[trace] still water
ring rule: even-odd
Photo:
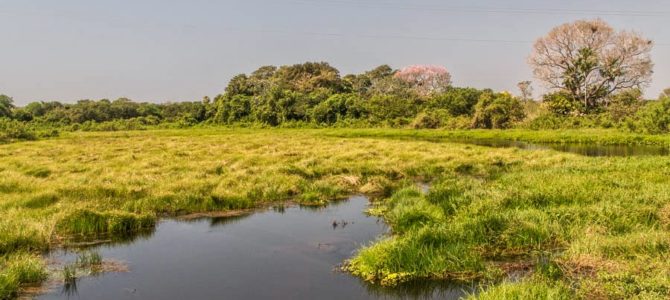
[[[623,157],[627,156],[670,155],[670,148],[661,146],[637,145],[609,145],[587,144],[565,143],[533,143],[500,139],[447,139],[451,142],[470,144],[490,147],[505,148],[513,147],[530,150],[547,149],[578,154],[586,156],[597,157],[614,156]]]
[[[369,200],[359,196],[321,208],[302,208],[298,206],[270,209],[241,217],[208,218],[191,221],[163,220],[154,233],[122,244],[99,246],[89,250],[97,251],[105,259],[121,261],[128,265],[129,272],[108,273],[95,277],[81,277],[76,284],[76,288],[65,289],[61,286],[55,287],[38,299],[421,299],[457,299],[465,294],[465,288],[426,282],[388,289],[370,285],[351,275],[337,271],[337,266],[350,257],[362,246],[369,244],[387,233],[388,228],[380,219],[363,214]],[[64,251],[58,251],[50,254],[52,260],[66,262],[74,260],[77,255]]]

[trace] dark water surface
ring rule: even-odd
[[[125,244],[99,246],[90,250],[99,252],[103,258],[126,262],[131,271],[123,273],[109,273],[94,277],[82,277],[77,281],[76,290],[56,287],[38,299],[272,299],[456,299],[465,294],[462,287],[449,287],[434,283],[416,284],[390,289],[370,285],[351,275],[333,270],[341,263],[352,256],[356,250],[387,233],[387,226],[379,219],[363,214],[369,202],[365,197],[353,197],[347,201],[338,202],[323,208],[302,208],[295,206],[282,209],[270,209],[242,217],[224,218],[209,218],[192,221],[165,220],[160,223],[154,234]],[[76,254],[59,251],[49,255],[56,261],[67,262],[75,259]]]
[[[670,155],[670,148],[661,146],[639,145],[608,145],[588,144],[566,143],[534,143],[501,139],[449,139],[448,141],[452,142],[499,148],[508,148],[513,147],[530,150],[547,149],[552,149],[557,151],[573,153],[593,157],[616,156],[620,157],[633,156],[643,156],[650,155],[663,156]]]

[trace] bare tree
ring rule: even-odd
[[[534,50],[530,57],[529,62],[533,68],[535,76],[546,83],[548,88],[560,90],[567,92],[576,100],[583,102],[587,109],[594,107],[606,101],[608,96],[621,90],[633,88],[642,88],[650,83],[653,66],[650,56],[653,43],[634,32],[626,31],[616,31],[605,22],[599,19],[594,20],[583,20],[564,24],[553,29],[545,36],[537,40],[534,45]]]
[[[533,91],[532,82],[530,81],[522,81],[517,84],[517,86],[521,94],[521,99],[524,101],[532,100]]]

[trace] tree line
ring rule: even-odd
[[[337,69],[325,62],[312,62],[283,66],[263,66],[248,74],[240,74],[232,78],[221,94],[201,101],[154,104],[135,102],[125,98],[114,100],[82,100],[71,104],[56,102],[34,102],[22,107],[15,107],[11,97],[0,95],[0,131],[16,126],[31,126],[41,128],[60,128],[66,130],[107,130],[140,129],[150,126],[193,126],[199,124],[220,124],[242,126],[267,126],[300,127],[305,126],[447,128],[453,129],[526,127],[535,129],[577,127],[619,127],[628,130],[652,133],[670,132],[670,91],[666,90],[657,101],[645,101],[641,93],[651,80],[653,65],[649,54],[654,43],[633,32],[615,30],[602,20],[583,20],[556,27],[535,42],[529,61],[535,75],[550,91],[535,100],[531,81],[523,81],[518,84],[519,91],[514,93],[452,86],[452,75],[442,66],[416,65],[397,70],[385,64],[359,74],[341,75]]]
[[[523,108],[519,99],[506,92],[495,92],[489,89],[451,87],[450,75],[445,68],[434,66],[412,66],[396,71],[386,64],[364,73],[341,76],[338,70],[325,62],[309,62],[289,66],[264,66],[249,74],[240,74],[231,79],[223,93],[211,99],[207,96],[201,101],[156,104],[152,103],[139,103],[123,98],[112,101],[104,99],[99,101],[83,100],[70,104],[55,102],[34,102],[22,107],[14,107],[10,98],[3,95],[5,109],[0,111],[2,116],[25,122],[80,129],[116,121],[131,121],[140,125],[177,124],[181,126],[189,126],[202,123],[213,124],[259,124],[270,126],[407,126],[434,128],[449,126],[456,128],[507,128],[524,117]]]

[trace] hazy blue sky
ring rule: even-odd
[[[0,0],[0,92],[13,96],[18,105],[37,100],[56,100],[68,102],[86,98],[91,99],[127,97],[140,101],[168,101],[199,100],[202,96],[219,94],[234,74],[252,72],[257,66],[290,64],[308,61],[328,61],[344,74],[363,71],[384,63],[399,68],[409,64],[439,64],[449,68],[456,85],[514,90],[517,82],[533,78],[526,61],[533,41],[556,25],[584,18],[601,17],[615,27],[636,30],[658,43],[652,55],[656,65],[653,85],[647,90],[647,96],[656,97],[661,89],[670,86],[670,1],[666,0],[639,0],[635,1],[595,0],[532,1],[528,0],[488,1],[274,0],[181,1],[163,0],[128,0],[106,1],[74,0]]]

